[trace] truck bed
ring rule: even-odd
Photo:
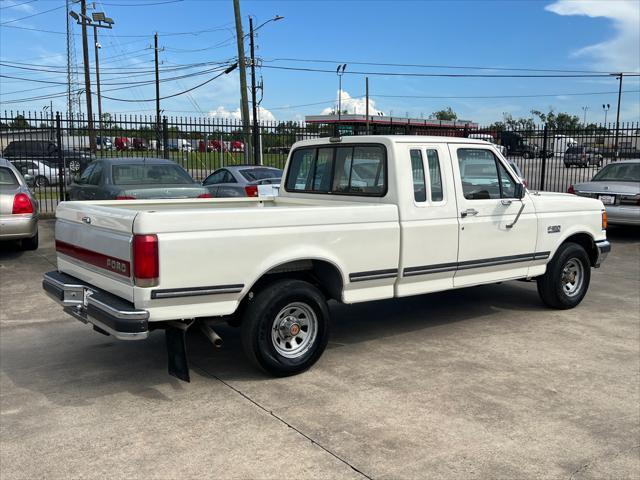
[[[383,270],[398,266],[400,226],[397,207],[391,204],[287,198],[272,198],[73,202],[62,203],[57,211],[56,239],[58,246],[58,270],[111,292],[132,303],[135,307],[150,310],[150,321],[232,314],[240,300],[263,274],[294,259],[330,262],[339,269],[346,285],[343,293],[344,301],[359,301],[365,290],[359,283],[349,281],[350,274],[366,271]],[[132,263],[131,242],[135,234],[154,234],[158,236],[160,267],[160,284],[153,288],[142,288],[135,285],[130,273],[112,272],[86,259],[95,254],[100,258],[115,259],[126,265]],[[386,298],[393,295],[393,279],[381,279],[373,289],[370,283],[366,291],[367,299]],[[205,287],[222,293],[170,299],[157,298],[157,292],[169,292],[178,289],[196,291]]]

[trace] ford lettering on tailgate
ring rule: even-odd
[[[128,261],[112,257],[58,240],[56,242],[56,251],[60,253],[90,264],[107,270],[126,277],[130,277],[130,262]]]

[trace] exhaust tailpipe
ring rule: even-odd
[[[200,325],[201,330],[207,338],[216,348],[220,348],[223,342],[221,337],[217,334],[209,324],[202,322]]]

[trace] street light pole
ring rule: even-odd
[[[96,12],[92,13],[91,17],[87,17],[87,11],[86,0],[80,0],[81,4],[81,13],[79,14],[73,11],[68,12],[70,16],[80,24],[82,28],[83,56],[85,83],[85,92],[87,108],[87,125],[89,136],[90,152],[96,152],[96,137],[94,128],[92,104],[90,72],[87,30],[88,25],[94,27],[94,36],[96,63],[96,73],[98,89],[98,103],[100,128],[102,127],[99,71],[98,54],[99,45],[97,39],[97,28],[107,28],[111,29],[114,21],[101,12]]]
[[[96,81],[97,91],[98,111],[98,115],[99,131],[102,132],[102,116],[101,93],[100,81],[99,58],[99,53],[100,45],[98,42],[97,26],[95,25],[93,26],[94,40],[95,53]]]
[[[342,64],[337,67],[337,68],[336,72],[338,76],[339,80],[338,103],[338,124],[340,124],[341,120],[341,114],[342,108],[341,110],[342,82],[342,75],[343,75],[346,68],[347,64]]]
[[[618,74],[619,83],[619,87],[617,105],[616,123],[615,142],[615,150],[616,158],[618,157],[619,153],[618,147],[619,143],[618,144],[619,138],[619,125],[620,115],[621,97],[622,91],[623,73]]]
[[[603,104],[602,106],[605,114],[604,119],[604,123],[606,129],[607,119],[607,115],[610,108],[610,104]]]
[[[89,136],[89,144],[91,153],[96,151],[96,141],[93,123],[93,116],[91,92],[91,87],[88,45],[86,15],[87,11],[86,6],[86,0],[81,0],[81,12],[82,20],[81,25],[82,29],[83,58],[85,82],[86,101],[87,113],[87,124]]]

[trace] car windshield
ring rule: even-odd
[[[11,170],[3,167],[4,168],[0,168],[0,186],[14,186],[18,185],[17,179]]]
[[[177,165],[141,164],[124,164],[122,165],[114,165],[112,168],[113,183],[117,185],[164,184],[193,184],[194,182],[187,172]]]
[[[607,165],[591,179],[594,181],[606,181],[629,182],[640,182],[640,163],[619,163]]]
[[[248,181],[251,182],[268,179],[277,178],[281,178],[282,174],[282,171],[278,169],[268,168],[253,168],[251,169],[246,169],[240,170],[241,175]]]

